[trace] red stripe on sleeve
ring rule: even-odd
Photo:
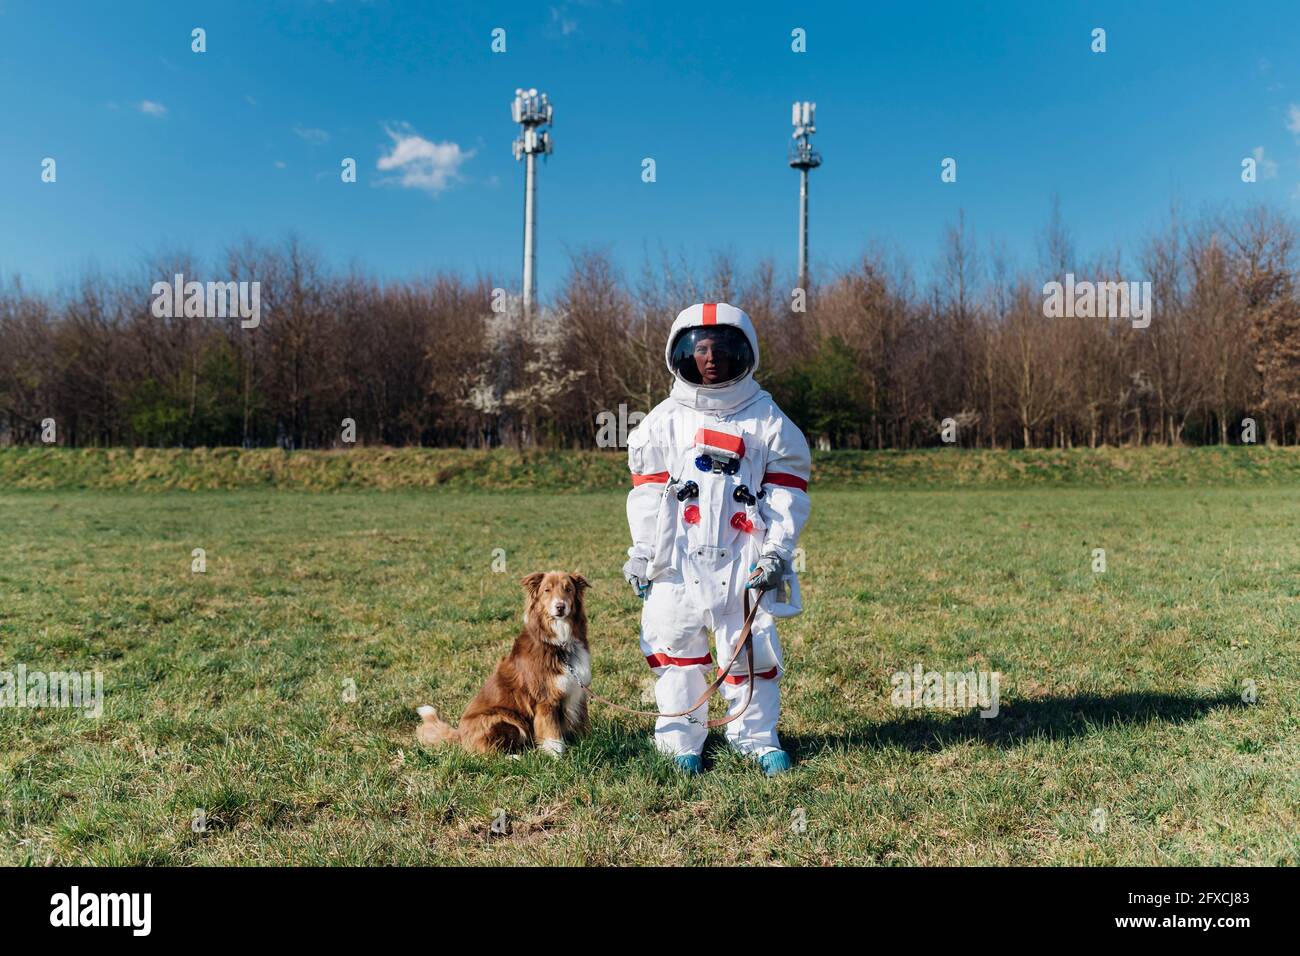
[[[808,485],[808,481],[795,475],[777,472],[767,472],[762,479],[764,484],[773,484],[798,489],[806,492]]]
[[[669,472],[665,471],[664,472],[645,474],[632,473],[632,481],[634,487],[649,483],[666,483],[670,476]]]

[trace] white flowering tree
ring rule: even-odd
[[[463,404],[484,418],[489,425],[486,431],[489,444],[495,434],[497,443],[504,444],[513,440],[522,449],[536,442],[538,423],[550,417],[556,402],[584,375],[583,371],[565,367],[563,352],[567,315],[561,310],[541,309],[526,314],[518,297],[510,297],[501,311],[489,312],[483,319],[483,359],[472,377]]]

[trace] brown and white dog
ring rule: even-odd
[[[584,685],[590,683],[591,675],[583,595],[589,584],[581,575],[552,571],[532,573],[521,579],[527,593],[523,631],[454,727],[442,720],[433,707],[427,705],[416,708],[423,720],[416,734],[421,743],[432,746],[453,742],[473,752],[517,751],[533,745],[558,757],[564,750],[566,740],[587,730],[589,716]]]

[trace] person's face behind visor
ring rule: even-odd
[[[708,326],[687,329],[680,334],[673,348],[673,365],[682,378],[693,384],[707,386],[723,386],[743,378],[753,367],[753,351],[743,332],[734,326]]]

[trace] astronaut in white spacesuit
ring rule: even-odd
[[[633,488],[626,503],[632,543],[623,573],[644,601],[641,632],[642,651],[657,676],[655,692],[659,712],[684,711],[702,695],[712,680],[712,668],[730,661],[744,621],[743,588],[763,597],[752,628],[755,678],[750,705],[740,718],[725,726],[730,746],[756,759],[769,777],[791,769],[776,732],[783,661],[773,618],[791,616],[800,610],[799,584],[792,570],[795,548],[809,513],[810,452],[805,437],[754,379],[760,350],[750,318],[742,310],[724,303],[695,304],[680,313],[671,327],[665,359],[676,380],[668,399],[657,405],[628,437]],[[686,717],[656,719],[655,743],[687,773],[699,773],[707,731],[706,703]],[[730,716],[745,706],[748,672],[743,652],[721,687]],[[718,661],[710,655],[709,632],[713,632]]]

